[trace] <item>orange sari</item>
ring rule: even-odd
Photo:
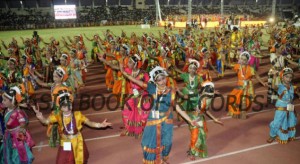
[[[117,71],[116,74],[116,79],[114,79],[113,90],[112,88],[112,93],[118,96],[120,96],[120,102],[121,104],[119,105],[123,106],[124,104],[124,99],[125,101],[124,97],[126,93],[127,95],[129,92],[130,86],[128,82],[126,80],[121,72],[122,71]],[[116,59],[118,60],[122,58],[122,56],[117,54],[116,55]],[[127,60],[123,61],[120,62],[124,62],[125,65]]]
[[[237,71],[238,79],[237,87],[233,89],[233,90],[228,96],[228,106],[229,114],[234,117],[239,117],[241,109],[242,110],[244,110],[250,107],[252,99],[254,98],[254,91],[252,82],[251,78],[255,75],[255,72],[253,68],[249,65],[245,66],[241,66],[240,64],[235,64],[234,69],[235,73]]]
[[[109,66],[105,65],[105,69],[107,70],[105,77],[105,79],[106,85],[108,89],[112,89],[113,87],[114,81],[113,72],[111,68]],[[106,49],[106,53],[111,52],[111,47],[107,42]],[[106,61],[111,61],[112,59],[111,57],[107,56],[106,57]]]

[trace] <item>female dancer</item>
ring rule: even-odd
[[[100,51],[100,48],[98,47],[99,35],[97,34],[94,35],[92,39],[89,39],[84,32],[84,37],[88,40],[92,42],[91,58],[93,62],[97,62],[99,61],[98,58],[97,53],[101,52]]]
[[[199,99],[198,91],[201,87],[201,85],[203,81],[202,77],[197,74],[197,71],[200,66],[200,64],[197,60],[193,59],[189,59],[189,62],[188,73],[183,72],[178,69],[175,70],[182,74],[180,74],[180,78],[184,81],[185,86],[182,91],[184,97],[185,95],[190,97],[189,98],[188,100],[183,102],[183,109],[186,111],[194,111],[197,107],[198,109]]]
[[[117,95],[118,99],[119,99],[120,105],[122,108],[124,105],[125,96],[128,92],[129,88],[129,86],[120,70],[120,69],[119,63],[123,63],[123,62],[127,63],[128,50],[130,48],[124,44],[121,46],[120,47],[120,51],[116,51],[112,52],[115,54],[110,53],[106,53],[105,55],[107,59],[108,56],[112,59],[108,60],[104,59],[103,55],[102,55],[98,53],[98,59],[104,63],[104,66],[105,64],[107,68],[109,67],[115,75],[114,80],[112,92],[113,94]]]
[[[93,122],[86,118],[79,110],[74,112],[72,107],[73,99],[72,95],[62,88],[58,93],[59,93],[55,102],[58,107],[59,107],[60,111],[57,115],[53,113],[46,119],[39,110],[38,104],[37,107],[33,106],[36,116],[42,123],[47,125],[51,123],[58,123],[59,130],[62,132],[60,142],[60,146],[58,150],[56,162],[58,164],[86,164],[88,160],[89,154],[81,132],[80,132],[84,124],[94,128],[103,128],[111,125],[111,123],[107,122],[106,119],[101,123]]]
[[[82,66],[82,62],[78,59],[77,58],[76,50],[74,49],[73,48],[70,52],[70,65],[72,78],[74,79],[74,83],[75,91],[79,91],[80,87],[81,87],[85,84],[83,84],[82,75],[82,71],[81,71],[83,67]]]
[[[7,63],[8,67],[4,70],[3,75],[4,75],[6,79],[6,84],[4,85],[8,87],[13,86],[15,86],[19,84],[19,82],[20,84],[22,80],[22,76],[21,74],[19,70],[18,72],[17,66],[18,64],[17,59],[13,58],[9,58],[8,62]]]
[[[121,133],[121,136],[127,135],[128,136],[134,136],[137,138],[141,136],[148,117],[148,111],[147,111],[143,109],[148,109],[150,105],[150,103],[146,101],[143,101],[148,93],[140,86],[131,81],[128,83],[130,84],[130,88],[129,93],[130,97],[125,103],[124,108],[122,112],[123,116],[123,122],[125,126],[125,131]],[[135,55],[131,56],[127,64],[128,67],[124,69],[122,63],[120,64],[120,68],[121,72],[125,72],[129,74],[134,78],[141,81],[149,81],[149,77],[148,73],[144,72],[140,68],[142,65],[141,57],[139,55],[135,54]]]
[[[214,96],[215,92],[213,83],[209,81],[207,81],[202,84],[202,87],[200,93],[201,94],[200,103],[198,100],[199,106],[193,110],[188,111],[187,113],[191,119],[197,122],[197,126],[193,125],[189,125],[189,127],[191,134],[190,140],[189,151],[187,152],[190,157],[191,160],[195,160],[195,157],[199,157],[203,158],[207,157],[207,147],[206,143],[207,131],[207,126],[205,118],[205,114],[206,115],[213,119],[215,123],[217,123],[221,125],[223,125],[223,123],[213,116],[208,110],[211,104],[211,102]]]
[[[240,110],[244,110],[249,107],[250,103],[253,99],[255,95],[254,94],[254,90],[252,81],[252,77],[255,76],[256,79],[264,86],[268,85],[266,84],[262,81],[257,73],[255,73],[254,68],[249,65],[250,55],[247,51],[245,51],[240,54],[239,60],[239,64],[235,64],[233,69],[236,73],[237,71],[238,81],[238,86],[228,95],[229,99],[228,102],[234,104],[228,106],[229,110],[228,114],[232,116],[233,118],[237,118],[246,119],[246,111],[242,111]]]
[[[167,74],[164,69],[158,66],[150,71],[150,80],[149,82],[138,80],[130,75],[124,71],[122,71],[126,78],[143,88],[147,88],[147,91],[153,99],[152,106],[148,109],[144,107],[143,109],[150,112],[147,121],[142,138],[142,146],[144,158],[143,159],[143,163],[167,163],[168,156],[171,150],[172,145],[173,129],[173,115],[170,107],[174,105],[174,101],[176,97],[176,93],[175,89],[166,86],[166,80]],[[179,106],[176,106],[176,110],[190,123],[195,125],[197,123],[194,121],[192,122],[188,115],[184,112],[183,112]]]
[[[3,138],[3,143],[0,148],[0,163],[5,164],[19,164],[24,163],[28,164],[32,163],[34,158],[31,149],[34,145],[34,143],[28,130],[27,131],[28,118],[26,114],[23,110],[19,109],[18,105],[22,100],[21,91],[19,87],[15,86],[10,88],[10,90],[2,95],[3,100],[3,104],[7,109],[4,116],[4,121],[6,129]]]
[[[59,67],[57,67],[57,68],[53,73],[53,79],[54,83],[45,83],[39,79],[32,73],[31,73],[33,77],[40,86],[45,87],[51,88],[52,106],[52,114],[57,114],[59,113],[59,109],[57,105],[56,107],[55,100],[56,99],[59,89],[63,87],[67,88],[65,89],[70,89],[63,84],[67,78],[67,75],[63,68]],[[56,146],[59,142],[60,135],[59,132],[58,128],[58,124],[49,124],[47,132],[47,136],[49,137],[49,146],[52,147],[56,147]],[[40,76],[42,75],[37,74]]]
[[[32,65],[30,65],[31,61],[31,58],[28,56],[24,54],[23,54],[20,60],[20,64],[22,68],[22,74],[24,79],[23,83],[24,81],[27,96],[26,97],[27,101],[28,100],[30,99],[28,98],[34,94],[34,91],[37,87],[36,83],[32,77],[31,76],[29,72],[29,71],[34,68],[32,68]]]
[[[284,144],[295,139],[296,131],[296,127],[297,121],[296,112],[292,103],[294,98],[295,88],[291,83],[292,80],[294,75],[293,74],[293,70],[290,68],[285,68],[280,72],[280,76],[282,83],[281,82],[278,86],[278,90],[277,91],[279,96],[276,102],[276,110],[275,114],[274,119],[270,124],[270,138],[266,141],[269,143],[273,142],[276,138],[279,143]],[[296,94],[300,95],[300,92]],[[275,76],[276,78],[276,73]]]

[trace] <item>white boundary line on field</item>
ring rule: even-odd
[[[193,161],[182,163],[185,164],[192,164],[199,163],[212,160],[221,158],[234,155],[250,151],[263,148],[271,146],[276,145],[279,143],[277,142],[272,142],[274,143],[262,144],[264,145],[259,145],[252,147],[231,152],[218,155],[203,159],[201,159]],[[300,138],[300,136],[299,136],[295,138],[297,139],[295,140],[299,140]]]

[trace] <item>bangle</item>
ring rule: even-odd
[[[47,119],[45,120],[41,120],[42,123],[46,125],[47,125],[51,122]]]
[[[101,123],[95,123],[95,127],[97,128],[101,128]]]
[[[147,82],[143,83],[143,87],[146,88],[147,87],[147,83],[145,83]]]

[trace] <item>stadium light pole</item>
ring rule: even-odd
[[[192,0],[188,0],[188,20],[187,20],[191,26],[191,21],[192,23],[191,19],[192,7]]]
[[[156,6],[156,21],[158,26],[159,24],[159,22],[162,21],[161,14],[160,5],[159,4],[159,0],[155,0]]]
[[[224,0],[221,0],[221,18],[223,18],[224,14]]]
[[[39,7],[38,0],[34,1],[37,3],[35,3],[36,5],[37,10]]]
[[[7,0],[4,1],[6,8],[7,9],[9,9]]]
[[[22,10],[24,8],[23,1],[22,0],[20,2]]]
[[[276,0],[273,0],[272,3],[272,12],[271,16],[274,20],[275,18],[275,14],[276,10],[275,12],[276,8]]]

